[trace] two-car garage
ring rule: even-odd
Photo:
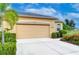
[[[46,38],[50,37],[50,25],[48,24],[31,24],[33,23],[27,24],[29,23],[25,24],[27,23],[23,24],[25,23],[20,23],[19,25],[19,23],[15,26],[17,26],[16,29],[16,37],[17,39],[21,39],[34,38]]]

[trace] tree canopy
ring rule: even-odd
[[[11,30],[18,19],[18,15],[16,11],[12,9],[7,9],[7,7],[11,4],[5,3],[0,3],[0,13],[3,13],[4,14],[2,18],[3,18],[3,20],[7,21],[7,24],[8,22],[11,28]],[[0,21],[2,20],[1,18]]]
[[[65,19],[65,22],[63,24],[63,29],[68,30],[76,29],[75,28],[75,24],[74,20]]]

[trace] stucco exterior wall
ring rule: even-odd
[[[57,30],[56,29],[56,25],[57,23],[55,23],[55,19],[52,20],[48,18],[37,18],[33,17],[35,18],[30,17],[22,18],[24,17],[19,17],[19,21],[16,22],[30,22],[34,23],[37,22],[44,23],[48,23],[50,26],[49,25],[50,29],[50,37],[52,32],[56,32]],[[10,28],[10,27],[8,23],[4,21],[4,28]],[[13,29],[14,30],[12,30],[9,32],[17,33],[16,30],[16,23]],[[61,30],[63,26],[62,23],[58,23],[60,24],[61,24]],[[57,21],[57,20],[56,19],[56,21]]]
[[[41,19],[39,18],[19,18],[19,21],[17,22],[39,22],[46,23],[50,24],[50,36],[52,32],[56,32],[56,28],[55,24],[56,26],[55,20],[46,19],[42,18]]]

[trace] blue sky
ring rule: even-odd
[[[12,3],[10,7],[18,12],[30,12],[38,14],[50,16],[58,18],[60,20],[64,21],[66,19],[71,19],[75,21],[77,29],[78,27],[79,29],[79,4],[75,3],[77,4],[73,3],[75,4],[71,3],[13,3],[13,5]]]

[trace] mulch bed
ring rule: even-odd
[[[79,44],[76,44],[72,42],[61,40],[59,41],[61,41],[74,45],[79,46]]]

